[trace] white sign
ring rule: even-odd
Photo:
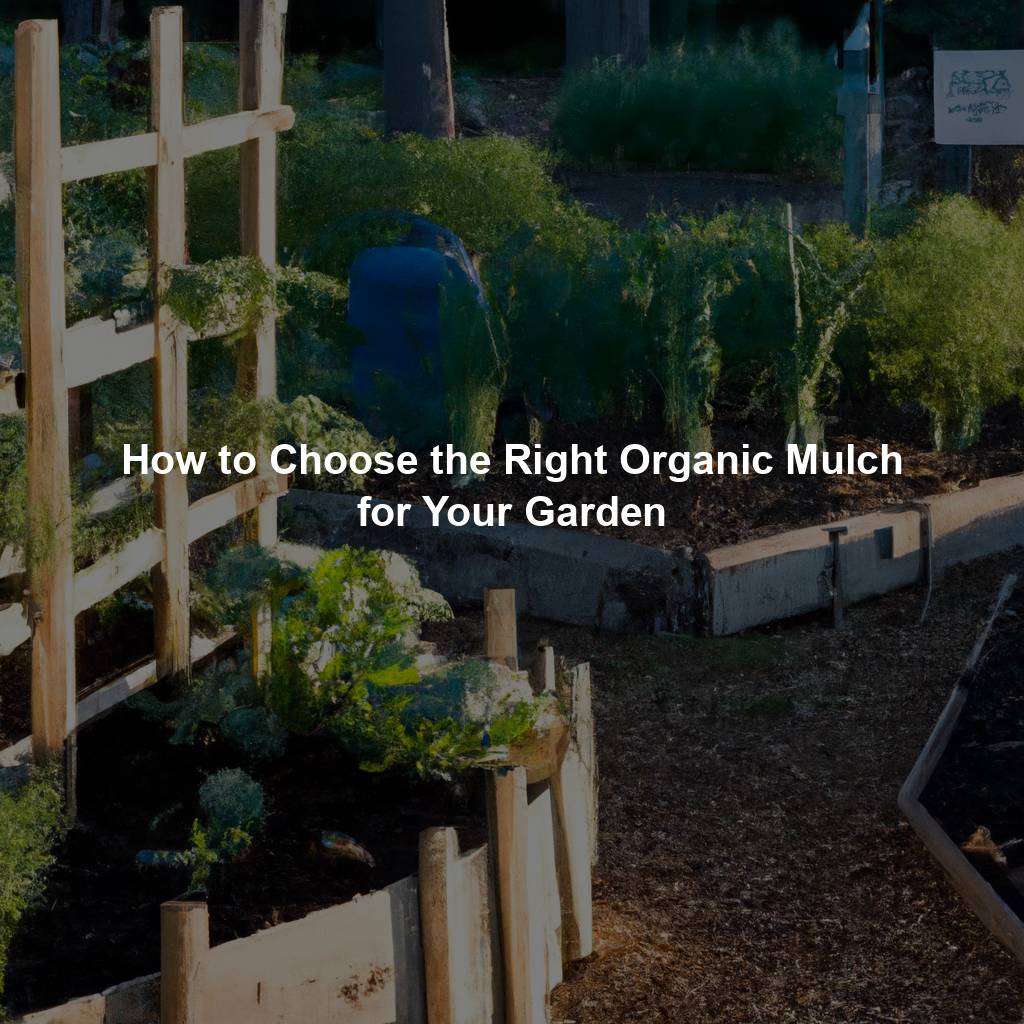
[[[1024,50],[981,50],[967,51],[935,50],[934,55],[934,105],[935,141],[941,144],[964,145],[1024,145]]]

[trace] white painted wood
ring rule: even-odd
[[[270,477],[253,477],[201,499],[193,504],[189,510],[188,538],[191,543],[255,509],[268,498],[276,499],[287,492],[287,476],[274,475]]]

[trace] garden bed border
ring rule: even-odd
[[[1004,579],[990,614],[969,656],[947,703],[899,793],[898,807],[926,848],[947,874],[954,889],[983,924],[1020,962],[1024,964],[1024,923],[982,876],[920,800],[946,750],[970,695],[970,685],[994,625],[1017,585],[1017,576],[1010,575]]]

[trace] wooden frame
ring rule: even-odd
[[[16,37],[16,149],[18,274],[26,384],[30,558],[25,565],[15,552],[0,552],[2,575],[28,570],[30,599],[25,605],[0,609],[0,657],[32,637],[32,752],[37,757],[56,757],[82,720],[75,679],[74,617],[140,574],[153,570],[156,656],[154,678],[189,674],[194,653],[189,620],[189,544],[239,517],[254,516],[253,537],[268,547],[277,542],[276,501],[287,485],[262,462],[258,475],[190,505],[183,474],[156,477],[156,526],[78,573],[73,566],[68,391],[152,358],[154,362],[154,433],[156,449],[174,451],[188,448],[187,347],[194,338],[160,302],[160,282],[169,268],[186,263],[185,160],[202,153],[242,146],[242,252],[276,266],[276,133],[292,127],[294,112],[281,104],[285,0],[240,0],[240,113],[185,126],[182,8],[155,8],[151,17],[151,131],[140,136],[61,147],[58,22],[37,19],[20,24]],[[113,322],[94,319],[67,327],[64,301],[63,184],[136,169],[147,169],[150,184],[151,252],[155,294],[153,322],[118,333]],[[242,348],[239,373],[255,397],[275,396],[275,320],[269,315]],[[93,506],[109,510],[133,494],[120,480],[95,496]],[[15,374],[0,381],[4,407],[14,411]],[[269,626],[265,615],[260,628],[265,639]]]

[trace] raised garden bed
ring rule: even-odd
[[[974,647],[960,679],[900,795],[900,806],[923,841],[949,875],[951,882],[974,913],[1018,959],[1024,960],[1024,874],[1020,855],[1024,842],[1024,805],[1020,787],[1021,759],[1024,754],[1024,690],[1019,671],[1024,642],[1024,595],[1015,576],[1005,579],[991,614]]]
[[[857,451],[878,451],[884,441],[903,456],[903,476],[787,476],[780,446],[771,444],[770,426],[718,416],[714,430],[714,446],[721,451],[740,451],[743,445],[775,452],[775,471],[769,476],[701,476],[676,484],[664,476],[631,476],[618,469],[618,453],[625,444],[640,443],[653,450],[672,449],[665,439],[642,431],[625,431],[619,426],[599,426],[587,430],[551,429],[543,447],[547,450],[564,450],[575,442],[588,451],[602,444],[608,452],[608,476],[571,476],[560,484],[516,472],[507,476],[498,457],[490,474],[461,490],[456,500],[463,502],[508,502],[514,505],[512,519],[522,521],[525,502],[540,493],[557,503],[604,503],[617,494],[622,502],[664,504],[666,513],[665,527],[587,525],[580,530],[682,553],[688,549],[708,550],[876,510],[929,495],[971,488],[984,479],[1024,471],[1024,418],[1017,402],[990,411],[979,446],[961,453],[937,453],[930,448],[927,419],[884,408],[837,409],[827,442],[829,449],[842,449],[853,443]],[[423,494],[435,497],[453,493],[448,481],[422,471],[414,477],[368,477],[366,491],[383,499],[417,501]],[[494,450],[501,456],[500,440]]]
[[[434,825],[456,825],[466,849],[485,839],[482,795],[456,792],[442,782],[414,783],[404,776],[359,773],[357,762],[328,738],[292,739],[286,756],[261,767],[242,762],[222,741],[168,747],[166,731],[124,707],[81,732],[78,749],[78,822],[61,847],[42,902],[25,920],[11,953],[7,998],[14,1013],[55,1005],[160,969],[160,905],[188,889],[187,868],[140,868],[135,859],[139,849],[179,846],[198,814],[196,796],[200,782],[212,769],[241,764],[265,787],[266,825],[250,853],[239,862],[214,866],[209,899],[211,941],[216,944],[239,938],[387,886],[416,870],[419,831]],[[320,829],[350,833],[371,853],[376,865],[330,855],[317,847]]]

